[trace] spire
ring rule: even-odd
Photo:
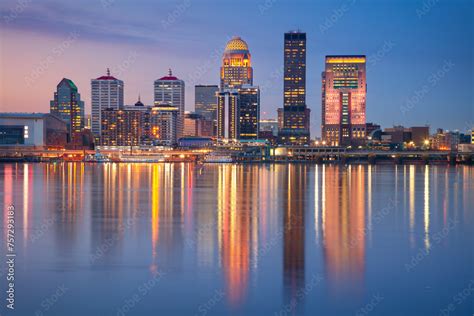
[[[169,69],[169,73],[168,74],[171,78],[172,74],[172,71],[170,67]]]
[[[110,76],[110,70],[111,69],[107,68],[107,76]]]
[[[138,96],[138,101],[141,102],[140,92]]]

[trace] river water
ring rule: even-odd
[[[3,206],[1,285],[2,314],[23,315],[373,315],[472,315],[474,308],[473,240],[474,236],[474,168],[466,166],[363,165],[265,164],[217,164],[199,165],[183,163],[137,164],[38,163],[34,164],[0,164],[0,200]],[[14,274],[15,310],[9,313],[6,307],[7,267],[8,207],[11,203],[15,209]]]

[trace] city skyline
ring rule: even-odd
[[[419,1],[400,6],[385,4],[370,5],[370,1],[303,2],[296,8],[287,3],[269,2],[254,3],[249,17],[259,18],[259,23],[271,27],[254,29],[258,22],[245,23],[238,21],[220,28],[214,27],[224,20],[218,13],[214,20],[204,23],[200,30],[212,35],[205,38],[189,26],[207,18],[205,9],[215,2],[208,2],[198,6],[191,2],[164,2],[156,22],[148,22],[146,9],[153,8],[153,4],[149,3],[130,11],[130,17],[118,19],[131,4],[127,2],[101,2],[94,4],[105,13],[103,20],[91,22],[94,14],[91,9],[67,3],[66,7],[84,13],[84,20],[73,25],[62,17],[52,1],[43,6],[31,3],[15,11],[16,2],[7,1],[0,5],[2,32],[2,72],[1,111],[47,112],[53,89],[63,76],[75,82],[85,101],[86,113],[91,113],[90,80],[103,74],[106,67],[125,84],[125,104],[134,104],[139,93],[144,104],[152,104],[153,94],[151,83],[169,68],[187,84],[185,110],[194,110],[194,84],[219,84],[218,69],[225,44],[234,35],[243,37],[252,49],[252,65],[254,69],[254,82],[261,87],[261,118],[276,118],[276,108],[283,106],[282,49],[281,34],[292,29],[300,29],[307,34],[307,104],[311,110],[311,136],[320,136],[321,114],[320,74],[324,69],[324,56],[335,54],[365,54],[367,58],[367,78],[369,85],[367,96],[367,121],[389,126],[400,124],[407,126],[430,124],[432,129],[439,127],[464,131],[472,126],[472,97],[468,94],[472,83],[472,44],[461,38],[472,33],[472,22],[469,18],[469,1],[438,2],[430,7]],[[242,10],[225,2],[215,13],[231,9]],[[289,9],[298,20],[279,19]],[[19,93],[17,86],[28,86],[32,93],[27,95]],[[357,15],[363,12],[366,24],[357,23]],[[107,57],[94,53],[103,49],[107,50]],[[144,17],[138,23],[131,19],[139,15]],[[35,45],[35,51],[27,50],[25,45]],[[355,37],[345,32],[350,27]]]

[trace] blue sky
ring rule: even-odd
[[[262,117],[276,117],[276,109],[282,105],[282,92],[283,32],[297,28],[307,33],[307,103],[312,111],[312,135],[319,135],[321,114],[321,85],[320,78],[324,65],[324,56],[332,54],[364,54],[368,56],[367,73],[368,94],[366,119],[387,126],[402,124],[406,126],[430,124],[433,132],[436,127],[465,130],[474,126],[473,74],[474,2],[457,0],[430,0],[418,1],[398,0],[293,1],[271,0],[241,1],[210,1],[200,0],[154,1],[105,0],[66,2],[62,1],[8,0],[0,4],[1,81],[0,110],[47,112],[56,84],[64,77],[72,79],[78,87],[86,104],[86,112],[90,111],[90,80],[103,74],[108,66],[117,77],[125,81],[125,101],[132,105],[140,93],[145,104],[152,104],[152,81],[162,76],[170,69],[187,84],[186,99],[187,111],[194,108],[194,84],[218,84],[220,55],[227,40],[234,35],[241,36],[249,44],[254,70],[254,84],[262,86]],[[22,93],[24,84],[28,85],[30,93]]]

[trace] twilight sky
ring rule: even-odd
[[[234,1],[220,0],[135,1],[129,0],[40,1],[34,0],[1,0],[0,8],[0,111],[33,112],[49,112],[49,103],[58,82],[65,76],[75,82],[86,105],[86,112],[90,113],[90,80],[103,75],[109,66],[113,75],[125,81],[125,100],[127,104],[135,103],[140,92],[144,104],[152,104],[154,80],[166,74],[169,68],[186,83],[186,110],[194,110],[194,84],[218,84],[220,60],[225,43],[234,35],[241,36],[249,45],[254,71],[254,84],[262,87],[261,102],[262,118],[276,118],[276,108],[282,106],[282,92],[283,32],[297,28],[307,33],[307,103],[311,110],[312,135],[320,135],[321,107],[321,73],[324,67],[324,56],[334,54],[367,54],[367,119],[387,127],[398,123],[406,126],[430,124],[432,133],[436,128],[467,130],[474,126],[474,43],[474,2],[470,0],[326,0],[289,1],[277,0]]]

